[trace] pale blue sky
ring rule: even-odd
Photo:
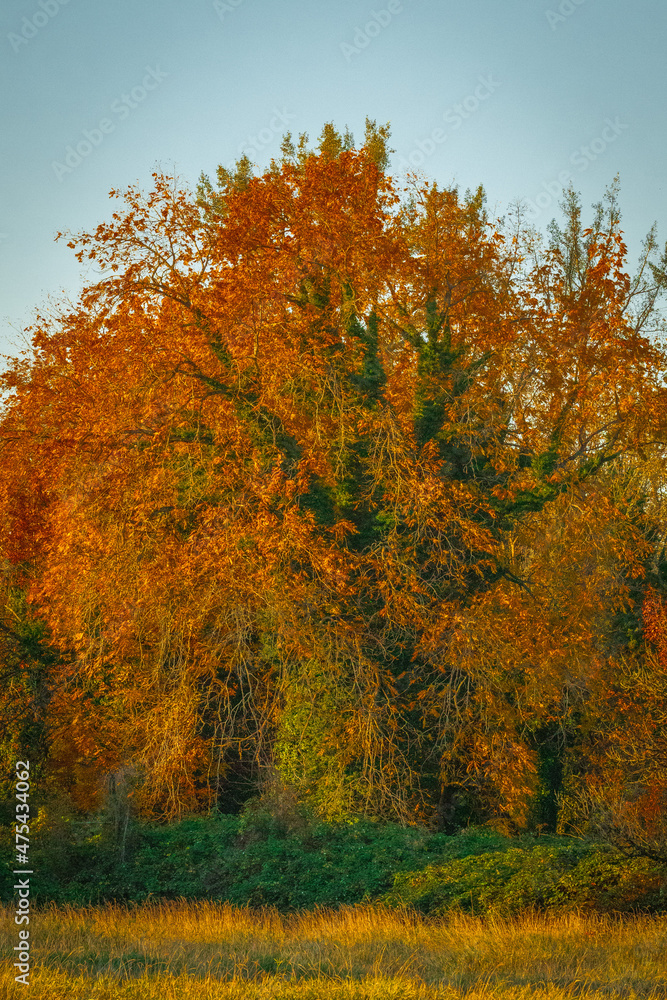
[[[0,351],[14,354],[35,307],[64,292],[75,299],[82,283],[79,265],[63,242],[53,243],[58,229],[90,229],[112,213],[108,189],[137,182],[147,188],[156,164],[194,186],[201,170],[212,174],[218,162],[230,166],[245,148],[261,169],[277,154],[284,130],[318,136],[326,120],[362,138],[365,116],[391,123],[396,171],[411,163],[442,184],[458,183],[462,189],[484,184],[490,209],[501,215],[516,198],[526,198],[536,225],[542,229],[557,212],[558,178],[568,172],[588,207],[619,172],[621,177],[621,203],[629,246],[635,255],[646,231],[656,219],[662,241],[667,237],[667,199],[665,188],[667,78],[664,71],[667,5],[657,0],[506,0],[337,0],[43,0],[5,0],[0,15],[1,87],[0,160]]]

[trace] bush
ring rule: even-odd
[[[667,867],[645,859],[629,859],[602,845],[567,842],[567,838],[548,838],[549,842],[531,847],[506,845],[503,850],[490,850],[482,856],[451,857],[444,863],[428,865],[424,870],[396,873],[393,889],[382,898],[389,905],[410,906],[424,914],[441,915],[449,911],[511,915],[527,910],[568,910],[627,911],[641,909],[653,911],[664,910],[667,903]]]
[[[282,802],[280,815],[274,817],[262,804],[250,804],[241,817],[215,813],[171,824],[131,823],[122,851],[101,817],[86,818],[45,808],[31,833],[31,862],[35,873],[31,882],[38,903],[96,903],[108,900],[138,901],[148,898],[220,899],[237,905],[274,906],[285,912],[377,900],[397,906],[411,906],[426,914],[437,915],[452,910],[516,913],[524,909],[667,909],[667,869],[650,861],[626,861],[610,849],[560,836],[543,837],[538,844],[531,837],[510,838],[486,828],[465,830],[455,835],[433,834],[426,829],[369,821],[317,823]],[[13,899],[13,865],[8,849],[2,877],[2,899]]]

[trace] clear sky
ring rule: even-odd
[[[56,231],[90,229],[112,213],[108,190],[137,182],[147,189],[156,165],[194,186],[201,171],[213,174],[218,163],[230,166],[245,151],[261,170],[278,153],[282,134],[307,132],[314,142],[328,120],[362,140],[365,116],[392,125],[393,170],[415,166],[440,183],[472,188],[484,184],[490,210],[500,216],[516,198],[524,198],[536,226],[542,229],[557,212],[558,192],[568,174],[588,208],[619,172],[625,232],[634,257],[654,219],[662,242],[667,236],[667,196],[665,191],[667,79],[665,71],[667,3],[655,0],[332,0],[4,0],[0,14],[1,88],[0,163],[0,352],[15,354],[35,308],[64,293],[74,299],[84,282],[79,265],[63,241],[53,242]]]

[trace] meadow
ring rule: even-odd
[[[551,914],[526,913],[511,918],[450,913],[440,918],[426,918],[410,910],[364,905],[280,915],[278,910],[235,907],[227,903],[151,900],[138,905],[66,906],[49,905],[36,912],[30,924],[34,951],[29,994],[32,1000],[232,1000],[366,1000],[448,1000],[498,997],[513,1000],[521,998],[667,998],[667,917],[659,915]],[[25,997],[25,987],[15,983],[8,960],[0,968],[0,998]],[[10,954],[16,935],[10,906],[3,909],[3,954]]]

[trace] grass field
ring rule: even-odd
[[[508,920],[457,915],[430,921],[405,912],[365,906],[284,916],[270,910],[256,911],[211,903],[164,902],[131,907],[51,907],[34,913],[30,925],[33,954],[30,989],[14,982],[14,971],[6,960],[0,972],[0,997],[51,1000],[159,1000],[207,1000],[215,998],[247,1000],[299,998],[303,1000],[381,1000],[490,997],[559,999],[567,997],[667,997],[667,918],[642,916],[629,918],[569,914],[555,917],[527,916]],[[11,908],[3,912],[3,955],[9,955],[18,938]]]

